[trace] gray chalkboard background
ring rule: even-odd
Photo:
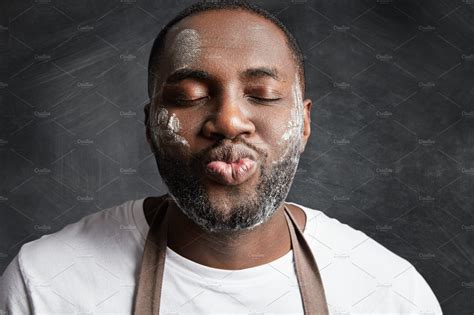
[[[314,101],[312,116],[312,134],[288,199],[320,210],[366,233],[413,264],[431,285],[446,314],[474,313],[474,219],[474,1],[387,1],[255,1],[282,19],[300,42],[306,58],[307,93]],[[124,201],[167,192],[146,142],[143,123],[143,105],[147,101],[146,84],[147,59],[154,37],[171,17],[193,1],[91,0],[10,1],[8,11],[2,10],[1,40],[0,207],[0,267],[2,272],[24,243],[56,231],[88,214]]]

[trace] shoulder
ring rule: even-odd
[[[133,200],[129,200],[119,205],[114,206],[86,215],[76,222],[67,225],[55,233],[43,235],[38,239],[24,244],[21,248],[23,255],[34,256],[45,256],[45,254],[55,253],[59,249],[69,250],[74,249],[86,251],[89,246],[98,246],[102,245],[98,240],[113,236],[118,231],[125,228],[124,223],[129,222],[130,210]]]
[[[361,312],[401,312],[406,313],[417,312],[425,312],[441,314],[441,309],[436,297],[428,284],[413,264],[376,241],[365,233],[335,219],[330,217],[322,211],[291,202],[293,204],[303,209],[307,217],[307,229],[304,234],[306,239],[313,250],[326,291],[328,301],[332,299],[335,305],[346,304],[338,311]]]
[[[137,229],[130,225],[131,219],[131,209],[134,203],[141,200],[130,200],[123,203],[85,216],[76,222],[67,225],[57,232],[41,236],[40,238],[22,245],[17,256],[11,264],[15,264],[22,273],[26,285],[33,286],[49,285],[53,279],[59,278],[61,273],[65,273],[70,269],[75,271],[86,266],[84,262],[88,257],[98,261],[101,257],[109,254],[120,246],[121,237],[130,229]]]

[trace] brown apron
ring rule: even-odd
[[[133,315],[158,315],[160,308],[160,302],[167,243],[167,228],[168,230],[167,218],[170,196],[167,194],[154,199],[154,207],[145,208],[145,215],[148,222],[151,222],[150,227],[145,243],[139,278],[137,293],[134,302]],[[298,226],[294,217],[288,207],[296,211],[296,206],[285,203],[285,217],[287,221],[291,239],[297,279],[302,299],[304,312],[306,314],[328,314],[328,310],[324,290],[318,268],[312,252],[303,235],[302,230]]]

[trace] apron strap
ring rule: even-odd
[[[153,208],[154,211],[149,231],[145,243],[142,262],[138,282],[137,295],[134,304],[134,315],[146,315],[159,314],[162,285],[167,244],[168,218],[168,212],[169,204],[168,200],[162,199],[156,201],[160,204],[158,208]],[[148,218],[151,213],[147,212]]]
[[[286,203],[285,204],[285,212],[292,241],[292,245],[295,264],[295,269],[302,299],[305,314],[328,314],[327,302],[326,301],[324,289],[317,264],[310,247],[305,238],[292,213],[288,208],[295,209],[296,206]]]

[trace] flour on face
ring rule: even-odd
[[[178,118],[175,113],[169,116],[168,110],[159,104],[152,104],[150,112],[150,124],[152,137],[154,148],[163,152],[163,147],[170,145],[175,147],[175,145],[189,147],[189,143],[179,133],[182,127]],[[189,67],[200,55],[201,51],[201,41],[198,31],[187,28],[179,31],[171,44],[170,50],[173,57],[173,68],[178,69]],[[154,88],[153,95],[156,95],[156,85]]]
[[[265,158],[260,162],[260,179],[256,187],[248,193],[242,193],[240,200],[228,198],[217,198],[210,195],[198,173],[194,171],[199,165],[189,164],[185,161],[161,158],[158,154],[158,163],[159,169],[172,197],[178,206],[187,217],[207,231],[216,232],[238,233],[244,230],[251,230],[269,220],[285,200],[287,196],[296,173],[299,162],[302,137],[302,129],[304,125],[303,112],[303,101],[298,78],[297,76],[293,86],[293,105],[290,119],[283,135],[278,141],[282,152],[278,159],[269,164]],[[198,161],[201,159],[194,159],[191,161]]]
[[[179,120],[174,112],[169,118],[167,109],[160,107],[158,111],[154,110],[154,105],[152,109],[150,124],[153,143],[154,147],[162,152],[164,146],[172,145],[177,145],[182,146],[189,147],[189,144],[183,136],[179,135],[181,128]]]
[[[295,80],[292,88],[293,92],[294,100],[294,104],[291,110],[290,118],[286,127],[285,131],[278,142],[278,146],[286,147],[285,152],[281,157],[285,157],[292,146],[296,143],[300,143],[302,135],[302,131],[304,127],[303,108],[303,100],[301,91],[300,86],[300,82],[298,74],[296,74]],[[273,161],[273,165],[282,161]]]
[[[171,54],[174,58],[173,59],[173,67],[176,69],[182,68],[190,66],[194,61],[198,59],[201,53],[201,41],[199,33],[193,29],[182,29],[176,36],[171,46]]]
[[[297,169],[300,154],[299,149],[302,137],[303,117],[303,104],[298,74],[292,88],[292,106],[288,124],[283,129],[281,138],[277,141],[280,147],[277,160],[270,164],[264,151],[259,152],[262,158],[259,164],[260,179],[255,187],[250,187],[246,192],[242,189],[221,198],[212,194],[200,170],[203,153],[190,152],[189,157],[181,158],[171,150],[166,150],[170,141],[176,145],[190,146],[185,139],[178,134],[182,127],[175,114],[170,114],[166,109],[156,106],[151,117],[156,125],[152,130],[154,143],[158,144],[155,156],[160,174],[166,185],[172,198],[187,217],[208,232],[239,232],[253,229],[267,221],[283,203],[287,196]],[[241,38],[231,39],[227,38],[221,42],[217,38],[207,41],[205,34],[192,29],[177,30],[170,47],[173,58],[171,66],[175,69],[190,67],[197,63],[206,59],[215,59],[216,63],[221,56],[222,49],[240,49]],[[219,66],[224,67],[226,62]]]

